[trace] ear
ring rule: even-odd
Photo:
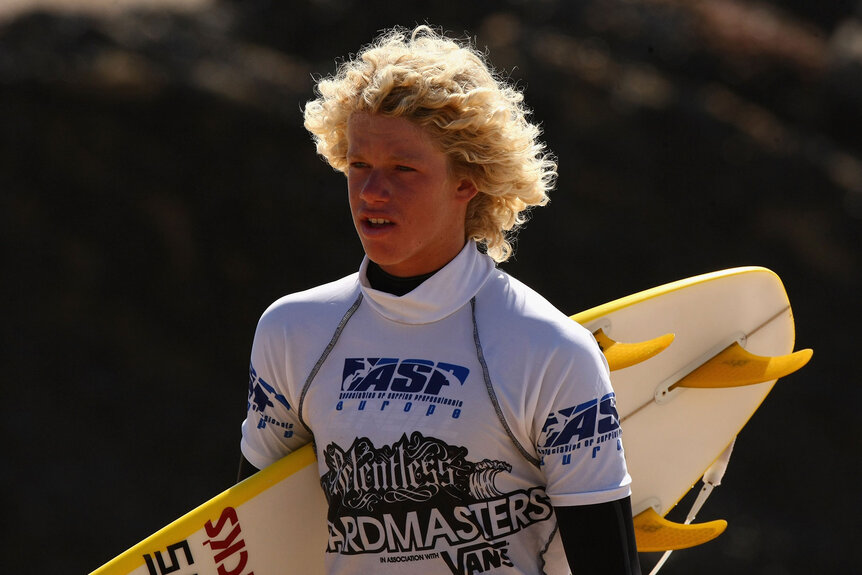
[[[479,192],[475,184],[472,180],[464,178],[459,181],[456,190],[456,198],[466,203],[470,201]]]

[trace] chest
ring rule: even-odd
[[[494,435],[497,422],[480,361],[469,306],[437,322],[419,325],[395,323],[360,307],[344,328],[316,375],[306,389],[303,413],[319,444],[337,443],[346,448],[357,438],[362,437],[376,444],[392,444],[402,436],[416,431],[441,440],[467,439],[466,434]]]

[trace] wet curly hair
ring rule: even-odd
[[[353,113],[367,113],[406,118],[423,128],[446,155],[454,174],[472,180],[479,193],[468,203],[464,235],[479,242],[496,262],[503,262],[512,255],[514,232],[526,221],[529,208],[546,204],[557,175],[555,159],[540,139],[541,128],[529,120],[522,93],[496,74],[472,43],[456,41],[426,26],[419,26],[411,31],[398,27],[384,32],[356,55],[340,63],[334,75],[319,80],[316,87],[316,98],[306,104],[304,111],[305,126],[312,134],[318,152],[337,170],[347,173],[347,123]]]

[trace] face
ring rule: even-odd
[[[447,157],[438,149],[424,130],[407,119],[361,113],[352,114],[348,124],[348,183],[349,201],[354,223],[366,255],[386,272],[396,276],[407,277],[431,272],[444,266],[458,254],[465,244],[465,215],[468,202],[478,192],[472,182],[452,175]]]

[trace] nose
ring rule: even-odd
[[[368,172],[367,177],[361,183],[359,198],[368,203],[384,202],[388,200],[391,195],[388,183],[384,175],[380,170],[373,169]]]

